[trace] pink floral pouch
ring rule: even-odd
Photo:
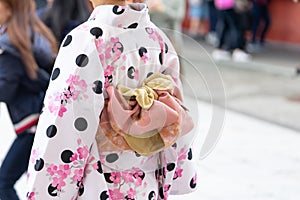
[[[112,151],[118,149],[127,150],[131,149],[142,155],[150,155],[170,146],[175,143],[177,138],[189,132],[194,126],[192,119],[183,105],[180,99],[173,94],[174,91],[179,91],[172,85],[172,81],[168,76],[160,74],[154,74],[145,80],[141,88],[133,89],[118,85],[118,89],[110,85],[106,90],[109,96],[101,114],[98,135],[101,134],[103,139],[99,148],[103,150]]]

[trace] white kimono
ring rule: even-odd
[[[192,156],[191,145],[193,136],[188,134],[181,138],[172,146],[159,153],[149,156],[142,156],[132,151],[101,151],[96,144],[102,141],[96,136],[99,123],[99,117],[103,108],[106,94],[105,88],[111,85],[121,84],[133,88],[138,87],[146,77],[153,73],[162,73],[170,75],[180,88],[178,57],[172,45],[163,32],[150,22],[147,6],[143,4],[133,4],[125,7],[110,5],[98,6],[93,12],[89,20],[68,34],[62,44],[54,67],[49,86],[44,102],[44,108],[40,118],[31,155],[28,172],[28,200],[52,200],[56,199],[67,200],[104,200],[108,199],[113,200],[129,199],[142,200],[167,199],[169,194],[183,194],[196,190],[196,170]]]

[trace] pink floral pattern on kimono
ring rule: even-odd
[[[44,108],[38,124],[28,169],[27,200],[118,200],[123,199],[129,200],[136,199],[167,200],[170,195],[181,194],[196,191],[197,179],[192,148],[193,135],[189,133],[177,139],[176,143],[160,152],[149,156],[142,156],[131,150],[105,151],[98,147],[103,140],[98,137],[99,119],[107,96],[106,89],[109,85],[116,86],[120,84],[133,88],[141,86],[143,80],[154,73],[161,73],[171,76],[178,88],[181,88],[178,57],[174,48],[166,35],[151,22],[146,4],[132,4],[126,6],[108,5],[98,6],[92,13],[90,19],[69,33],[63,41],[53,68],[51,78],[44,102]]]

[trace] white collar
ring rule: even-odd
[[[144,27],[149,26],[150,21],[150,17],[149,17],[147,5],[142,3],[136,3],[132,4],[129,4],[125,6],[109,5],[102,5],[95,8],[90,17],[89,20],[94,20],[108,25],[126,29],[129,28],[140,28]]]

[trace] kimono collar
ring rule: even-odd
[[[148,13],[148,9],[146,4],[138,3],[133,3],[135,4],[130,4],[125,6],[109,5],[102,5],[95,8],[90,17],[89,20],[95,20],[98,22],[112,26],[126,29],[129,28],[137,28],[146,27],[150,22],[150,18]]]

